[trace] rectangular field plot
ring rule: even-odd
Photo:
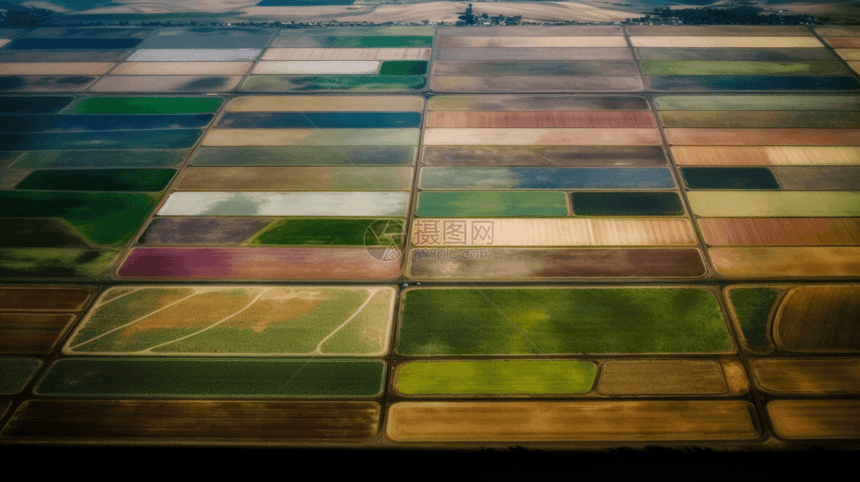
[[[244,75],[252,66],[254,62],[126,62],[120,64],[111,71],[110,75]]]
[[[39,396],[58,397],[136,397],[216,398],[220,397],[369,398],[379,396],[383,390],[385,364],[375,360],[273,359],[245,360],[196,359],[186,358],[151,359],[129,358],[67,358],[53,364],[34,390]],[[76,381],[82,377],[86,380],[82,383]]]
[[[411,189],[413,171],[412,167],[348,167],[198,167],[187,169],[175,190],[212,191],[341,191],[366,190],[394,191]]]
[[[178,114],[215,113],[224,101],[216,97],[182,97],[164,96],[140,97],[124,96],[120,97],[102,96],[88,96],[81,99],[68,109],[67,113],[76,114]]]
[[[142,46],[148,49],[253,49],[265,48],[275,34],[275,30],[236,28],[222,29],[207,27],[192,27],[190,28],[169,28],[161,29],[152,35]]]
[[[707,273],[700,251],[696,249],[651,247],[643,248],[537,248],[483,248],[477,252],[427,248],[416,248],[409,251],[408,273],[411,278],[421,280],[455,281],[460,280],[491,280],[498,281],[514,279],[532,280],[549,279],[605,278],[626,279],[653,278],[700,278]]]
[[[91,87],[91,91],[109,93],[190,93],[213,92],[226,92],[235,89],[239,84],[242,78],[241,76],[222,76],[218,75],[206,76],[162,75],[135,75],[123,76],[108,76],[104,77]]]
[[[234,287],[169,286],[165,287],[119,287],[105,292],[63,348],[65,354],[111,354],[221,356],[381,356],[387,354],[391,331],[395,291],[387,287],[362,287],[350,288],[301,286],[287,287],[268,286]]]
[[[482,288],[478,289],[418,289],[405,292],[396,347],[396,353],[407,356],[448,355],[520,355],[598,353],[712,353],[733,351],[725,323],[713,294],[700,289],[508,289]],[[543,314],[535,317],[532,310],[541,305]],[[619,320],[636,320],[636,323],[622,324]]]
[[[258,58],[263,51],[259,49],[240,49],[139,49],[126,59],[126,62],[243,62],[252,62]]]
[[[4,76],[0,77],[0,92],[25,93],[37,93],[44,92],[65,93],[83,91],[99,78],[95,76],[52,76]]]
[[[20,406],[0,433],[0,440],[23,441],[77,442],[84,441],[100,443],[146,441],[189,444],[235,443],[238,439],[245,443],[270,445],[274,443],[285,445],[326,443],[353,444],[367,441],[378,433],[382,407],[376,402],[314,402],[194,400],[139,400],[29,400]]]
[[[50,62],[30,63],[13,63],[5,62],[0,64],[0,75],[18,75],[29,76],[52,75],[65,75],[69,76],[78,75],[103,75],[113,68],[115,64],[110,62],[87,62],[65,63]]]
[[[696,241],[690,222],[685,219],[492,219],[433,219],[421,218],[414,223],[412,243],[417,246],[590,246],[695,245]],[[461,231],[465,234],[459,237],[453,233]]]
[[[386,436],[397,442],[529,442],[671,440],[751,440],[759,437],[751,412],[752,408],[748,403],[739,401],[649,402],[645,401],[557,402],[542,401],[538,402],[400,402],[389,407],[386,428]]]
[[[420,186],[422,190],[454,190],[557,189],[673,189],[675,185],[670,172],[663,168],[585,168],[471,167],[457,166],[455,167],[426,167],[421,170]]]
[[[857,400],[776,400],[769,403],[766,407],[768,415],[772,422],[777,435],[786,439],[855,439],[860,438],[860,422],[857,415],[859,406]]]
[[[138,242],[143,245],[221,245],[225,246],[244,245],[275,246],[358,246],[379,247],[389,245],[402,246],[404,239],[403,221],[395,218],[384,219],[364,218],[288,218],[282,219],[227,217],[158,217],[150,224]]]
[[[146,168],[175,167],[189,156],[187,150],[149,150],[145,149],[133,150],[116,150],[40,151],[31,151],[22,156],[9,167],[13,169],[68,168],[82,168],[129,167]]]
[[[479,165],[496,166],[662,166],[667,164],[663,147],[655,146],[542,146],[538,147],[514,146],[430,146],[422,149],[422,164],[427,165],[456,166],[475,166]]]
[[[399,251],[389,245],[381,247],[328,247],[324,249],[304,247],[225,248],[134,248],[118,271],[119,277],[150,279],[226,279],[249,280],[257,279],[326,280],[392,280],[399,274],[401,264]]]
[[[497,360],[475,361],[440,361],[412,362],[400,365],[396,372],[394,386],[398,393],[407,396],[463,396],[580,394],[590,391],[595,379],[596,371],[595,365],[587,362],[559,360]]]
[[[244,147],[203,147],[197,150],[191,161],[193,166],[339,166],[348,165],[352,166],[363,165],[414,165],[417,155],[417,146],[329,146],[265,147],[248,146]]]
[[[436,50],[437,59],[433,67],[431,89],[440,92],[557,92],[580,91],[635,91],[643,90],[636,66],[630,55],[626,41],[617,27],[582,27],[570,28],[545,27],[519,30],[522,36],[507,32],[492,36],[487,33],[492,29],[465,29],[449,28],[440,30]]]

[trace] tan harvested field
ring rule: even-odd
[[[793,289],[786,295],[774,322],[774,341],[776,345],[790,351],[811,352],[847,351],[852,352],[860,351],[860,323],[855,322],[860,319],[860,286],[806,286]]]
[[[860,277],[860,248],[854,247],[726,247],[726,248],[709,248],[708,253],[718,273],[727,278],[822,277]]]
[[[622,37],[607,36],[577,37],[564,37],[560,36],[548,37],[522,37],[508,36],[506,37],[438,37],[437,42],[437,48],[508,48],[519,47],[536,48],[591,47],[614,47],[619,48],[627,46],[626,40]]]
[[[775,394],[800,394],[805,393],[815,395],[845,392],[860,392],[860,359],[821,359],[817,360],[799,359],[760,359],[753,362],[752,367],[754,375],[759,385],[765,390]]]
[[[119,64],[110,75],[244,75],[253,66],[253,62],[127,62]]]
[[[813,37],[719,37],[713,36],[709,37],[657,36],[652,37],[646,36],[635,36],[630,38],[633,47],[670,47],[693,48],[824,48],[819,40]]]
[[[666,138],[671,145],[682,145],[768,146],[775,145],[860,145],[860,129],[697,129],[665,129]]]
[[[860,218],[703,218],[698,220],[705,242],[712,246],[847,246],[860,245]]]
[[[855,72],[860,73],[860,61],[850,61],[852,62],[848,62],[848,64]]]
[[[672,36],[737,37],[747,36],[766,37],[812,37],[813,35],[806,27],[800,26],[743,26],[721,25],[719,26],[629,26],[625,27],[629,36]]]
[[[860,147],[836,146],[736,146],[714,147],[676,146],[671,148],[676,163],[680,165],[746,166],[763,165],[860,165]]]
[[[394,441],[453,441],[512,441],[627,440],[748,440],[759,437],[751,416],[751,407],[747,402],[733,401],[668,401],[508,402],[400,402],[391,406],[388,413],[387,436]]]
[[[431,76],[430,89],[439,92],[541,92],[614,91],[619,92],[642,91],[644,87],[639,76],[555,76],[551,75],[541,76],[507,76],[485,77],[461,76],[435,76]]]
[[[191,93],[200,92],[225,92],[235,89],[242,80],[242,76],[109,76],[103,78],[92,87],[90,91],[97,92],[135,93],[140,92],[165,93],[173,92],[182,93],[187,92]]]
[[[856,439],[860,436],[860,400],[775,400],[768,403],[766,408],[777,436],[788,439],[841,439],[845,438]]]
[[[827,37],[823,39],[832,47],[836,49],[839,48],[860,48],[860,37]]]
[[[510,36],[525,37],[532,36],[536,37],[559,36],[623,36],[622,28],[618,26],[496,26],[492,27],[457,27],[439,28],[438,36],[469,37],[489,37]]]
[[[8,39],[0,39],[0,47],[2,47],[7,44],[12,40]]]
[[[479,129],[431,128],[425,130],[424,144],[429,146],[436,145],[562,145],[662,145],[662,139],[657,129],[554,129],[550,128],[536,129]]]
[[[597,389],[598,393],[605,395],[701,395],[708,394],[712,395],[727,394],[728,388],[719,364],[713,360],[614,360],[606,362],[602,369]]]
[[[860,49],[835,49],[835,51],[839,56],[845,60],[853,61],[856,60],[860,60]]]
[[[117,64],[106,62],[85,62],[65,63],[45,62],[43,63],[0,63],[0,75],[103,75]]]
[[[370,111],[405,112],[422,112],[424,108],[424,98],[417,96],[389,96],[251,96],[241,97],[231,100],[223,110],[227,112],[304,112],[323,111],[328,112],[345,111],[349,112]]]
[[[323,61],[344,60],[430,60],[432,49],[426,48],[372,48],[368,49],[360,48],[331,49],[323,48],[271,48],[266,51],[261,60],[274,61],[279,60],[284,61],[319,60]]]
[[[823,37],[849,37],[860,36],[860,26],[828,26],[826,27],[813,27],[816,33]]]
[[[539,246],[691,246],[696,244],[696,239],[689,221],[685,219],[497,219],[490,220],[484,219],[434,219],[422,218],[421,224],[441,225],[443,221],[463,221],[467,224],[469,232],[481,223],[492,225],[493,246],[510,246],[514,247]],[[412,243],[421,246],[421,236],[414,232]],[[488,244],[469,239],[466,244],[472,246],[480,246]]]
[[[633,112],[593,111],[564,111],[560,112],[544,111],[485,112],[469,111],[434,111],[427,114],[427,127],[488,128],[541,128],[545,127],[556,128],[568,127],[573,128],[654,128],[658,127],[652,113],[646,111]]]
[[[531,61],[552,60],[560,61],[581,60],[633,60],[633,55],[629,48],[572,47],[574,48],[472,48],[438,49],[435,61],[500,61],[523,60]]]

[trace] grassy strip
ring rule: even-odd
[[[773,304],[781,291],[770,288],[736,288],[729,290],[729,298],[734,308],[735,313],[742,330],[746,342],[750,349],[757,351],[768,351],[770,346],[767,330],[768,315]]]

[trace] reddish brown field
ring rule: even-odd
[[[435,111],[428,114],[427,127],[497,128],[535,128],[539,127],[560,128],[657,128],[656,122],[652,114],[646,111],[634,112],[567,111],[563,112],[531,111],[503,112],[449,111]]]

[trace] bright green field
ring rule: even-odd
[[[494,360],[492,361],[458,361],[416,362],[404,364],[397,374],[396,383],[398,391],[406,395],[495,395],[518,394],[578,394],[590,391],[596,374],[595,364],[579,361],[557,360]]]
[[[420,289],[408,291],[404,296],[402,318],[396,347],[398,353],[405,355],[524,355],[594,353],[702,353],[725,352],[733,349],[715,296],[707,291],[696,289],[482,289]]]
[[[222,99],[215,97],[88,97],[69,107],[65,113],[82,114],[151,114],[160,113],[164,114],[183,113],[205,113],[216,112],[222,103]]]
[[[204,398],[213,397],[375,397],[382,391],[385,368],[383,362],[372,360],[272,359],[260,360],[187,359],[68,358],[53,364],[35,390],[37,394],[45,396],[81,396],[85,397],[136,396],[150,397],[155,396]]]
[[[768,315],[773,304],[781,291],[769,288],[737,288],[729,290],[729,297],[749,348],[755,351],[769,351],[770,343],[767,336],[767,327]]]
[[[507,217],[530,216],[565,216],[569,214],[564,192],[549,192],[527,191],[523,192],[507,191],[451,191],[419,192],[416,215],[422,217]]]
[[[404,242],[405,232],[403,220],[390,219],[285,219],[272,223],[250,241],[250,245],[328,245],[351,246],[388,246],[392,245],[402,246]]]

